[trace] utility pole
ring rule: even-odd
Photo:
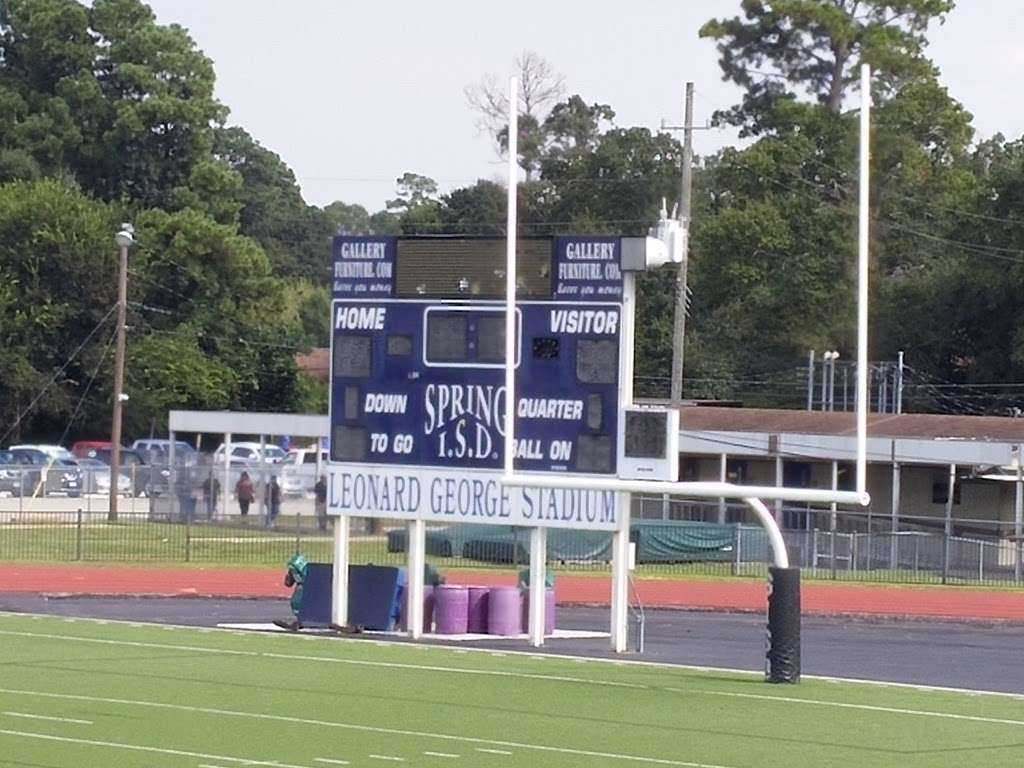
[[[682,387],[684,356],[684,346],[688,287],[687,280],[690,224],[691,215],[693,108],[694,82],[686,82],[685,94],[684,149],[683,149],[679,214],[684,236],[684,243],[682,259],[678,266],[674,312],[672,368],[670,397],[673,403],[678,404],[682,401]]]
[[[126,398],[123,392],[126,339],[125,339],[126,319],[128,250],[134,243],[134,231],[131,223],[124,223],[121,230],[114,236],[120,252],[117,323],[111,440],[110,483],[108,521],[116,521],[118,517],[118,482],[121,460],[122,405]]]

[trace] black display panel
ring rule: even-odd
[[[372,339],[370,335],[362,334],[346,334],[335,335],[333,354],[333,372],[335,377],[367,377],[371,375],[372,367]]]
[[[505,317],[503,313],[495,313],[490,315],[481,315],[477,321],[477,361],[485,363],[505,363]]]
[[[576,470],[583,472],[594,472],[607,473],[612,471],[613,465],[613,444],[609,435],[580,435],[577,440],[577,451]]]
[[[663,412],[649,412],[627,411],[625,414],[624,455],[629,458],[646,459],[662,459],[666,458],[667,440],[667,424],[668,414]]]
[[[429,363],[465,362],[468,358],[468,317],[463,313],[442,313],[434,312],[427,315],[427,330],[426,358]]]
[[[330,449],[331,461],[348,461],[365,462],[368,457],[368,433],[365,427],[342,425],[337,425],[333,427]]]
[[[476,299],[505,297],[506,243],[505,238],[444,238],[397,239],[397,265],[395,280],[395,296],[413,298],[422,296]],[[552,298],[552,240],[548,238],[519,238],[517,242],[517,294],[520,298],[547,299]]]
[[[594,340],[582,339],[577,342],[576,367],[576,375],[578,382],[586,384],[611,384],[616,382],[618,377],[618,342],[608,340]]]

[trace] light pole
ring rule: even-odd
[[[128,249],[135,244],[133,225],[123,222],[121,230],[117,232],[114,239],[120,251],[117,324],[111,439],[110,488],[108,521],[116,521],[118,517],[118,478],[120,473],[122,418],[123,402],[129,398],[123,392],[125,356],[125,330],[126,318]]]

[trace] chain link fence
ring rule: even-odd
[[[298,550],[315,560],[330,561],[332,546],[331,524],[316,504],[314,477],[291,477],[278,467],[240,465],[229,469],[195,466],[166,474],[167,482],[136,495],[134,478],[130,477],[115,520],[110,519],[106,492],[96,492],[96,478],[85,479],[80,494],[16,495],[0,490],[0,560],[11,562],[186,563],[227,566],[280,566]],[[791,562],[804,570],[806,578],[915,584],[970,584],[1008,586],[1021,585],[1024,542],[1007,535],[964,533],[972,521],[960,521],[948,537],[934,518],[904,518],[899,531],[884,530],[889,520],[840,510],[832,526],[831,511],[785,506],[780,511]],[[767,536],[742,505],[657,498],[634,498],[631,538],[635,545],[637,577],[765,577],[771,554]],[[506,526],[458,524],[428,526],[427,559],[438,568],[519,570],[528,564],[529,529]],[[549,533],[548,565],[563,572],[610,573],[611,534],[552,529]],[[353,522],[352,563],[406,564],[406,526],[391,521],[359,519]],[[244,470],[254,479],[254,500],[244,516],[233,489]],[[280,489],[277,505],[267,490],[274,476]]]

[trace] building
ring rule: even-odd
[[[1017,476],[1024,435],[1024,419],[920,414],[870,414],[868,422],[868,467],[867,488],[872,498],[869,510],[839,510],[838,529],[898,531],[944,529],[948,517],[952,534],[982,533],[1008,539],[1021,535],[1021,479]],[[854,413],[685,406],[681,408],[680,481],[721,480],[742,484],[775,485],[814,488],[852,489],[856,448],[856,429]],[[777,516],[786,528],[830,529],[832,509],[776,503]],[[732,522],[743,510],[725,504],[689,505],[674,512],[677,516]],[[652,516],[649,503],[643,515]]]

